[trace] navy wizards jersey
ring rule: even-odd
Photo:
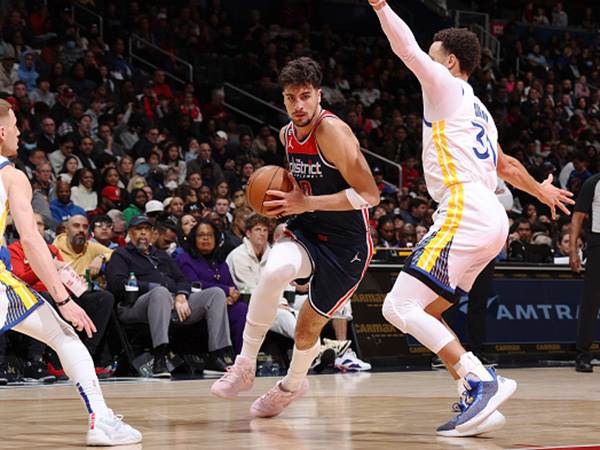
[[[322,110],[318,119],[310,133],[301,141],[297,139],[293,123],[289,123],[284,130],[286,152],[290,171],[296,179],[306,195],[316,195],[333,194],[346,189],[350,187],[334,165],[325,159],[319,149],[316,137],[316,131],[323,119],[328,118],[341,119],[326,110]],[[362,242],[369,230],[368,209],[361,210],[339,211],[322,211],[308,212],[297,216],[288,223],[288,230],[301,229],[304,233],[316,235],[322,240],[333,240],[359,238]]]

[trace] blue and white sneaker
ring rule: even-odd
[[[496,410],[478,425],[467,431],[462,433],[456,430],[445,431],[438,434],[448,437],[461,437],[476,436],[497,431],[503,428],[506,422],[506,418],[500,411]],[[452,405],[452,410],[459,413],[465,411],[468,407],[467,399],[469,398],[469,391],[465,390],[461,395],[458,402],[457,402]]]
[[[372,368],[371,364],[365,362],[358,358],[356,354],[352,349],[348,349],[344,354],[339,357],[335,358],[335,366],[339,371],[344,372],[355,372],[368,371]]]
[[[493,368],[487,368],[488,372],[492,375],[493,380],[488,382],[468,380],[470,389],[466,394],[464,400],[459,401],[455,406],[457,410],[460,410],[459,414],[451,420],[437,429],[437,434],[444,436],[461,436],[474,435],[477,427],[495,412],[516,390],[517,384],[514,380],[498,376]],[[497,416],[498,423],[505,421]],[[500,423],[500,428],[505,423]]]

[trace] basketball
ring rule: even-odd
[[[265,216],[269,216],[268,211],[263,208],[263,202],[273,199],[265,193],[269,190],[277,190],[287,192],[291,191],[293,186],[288,177],[288,171],[281,167],[272,165],[268,165],[262,167],[254,172],[248,181],[246,192],[247,201],[251,208],[257,213]]]

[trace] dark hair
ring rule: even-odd
[[[71,154],[72,155],[67,156],[64,161],[60,172],[58,173],[60,174],[67,173],[67,163],[71,160],[76,160],[79,167],[79,160],[75,155]]]
[[[113,224],[113,221],[110,216],[106,215],[98,214],[100,215],[96,215],[89,221],[88,232],[89,233],[91,233],[94,229],[96,223],[104,223],[104,222],[108,223]]]
[[[310,85],[317,89],[320,88],[323,76],[320,65],[312,59],[308,57],[301,57],[287,63],[285,67],[281,70],[278,81],[281,88],[284,89],[288,86],[292,85]]]
[[[410,200],[409,207],[409,211],[410,213],[413,209],[418,207],[424,204],[428,206],[428,202],[421,198],[416,197],[418,198],[413,198]]]
[[[156,221],[155,225],[155,229],[160,233],[170,230],[176,233],[178,232],[178,227],[176,222],[168,216],[165,216]]]
[[[97,182],[97,178],[93,170],[89,168],[85,167],[82,168],[77,170],[71,182],[71,187],[81,185],[82,177],[83,179],[84,174],[89,172],[93,176],[94,180],[94,183],[92,187],[92,190],[97,190],[96,188]]]
[[[394,224],[394,217],[390,215],[386,215],[381,217],[378,219],[377,227],[377,230],[381,229],[385,224],[390,223]]]
[[[183,242],[182,247],[192,258],[196,259],[203,258],[210,261],[221,262],[225,261],[226,254],[223,247],[224,241],[222,235],[213,222],[205,218],[201,218],[193,228],[191,229],[187,239]],[[211,254],[206,256],[199,253],[196,247],[196,234],[199,227],[204,224],[211,227],[215,236],[215,248]]]
[[[444,49],[450,54],[454,54],[459,61],[461,70],[470,76],[480,65],[481,55],[481,49],[479,41],[476,34],[465,28],[449,28],[436,32],[433,38],[434,42],[440,41]]]
[[[252,228],[259,224],[265,226],[269,228],[270,224],[270,220],[266,217],[262,216],[258,214],[251,214],[246,218],[244,226],[246,232],[252,230]]]

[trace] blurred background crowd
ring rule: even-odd
[[[278,223],[256,217],[245,203],[245,186],[252,173],[264,164],[285,165],[285,156],[276,131],[288,119],[272,108],[241,114],[231,105],[227,82],[278,108],[283,105],[276,75],[286,62],[300,56],[310,56],[320,62],[324,70],[323,105],[349,123],[363,148],[372,152],[369,161],[381,192],[381,204],[371,212],[373,238],[382,258],[392,249],[413,247],[429,229],[436,206],[428,194],[421,166],[421,97],[418,82],[390,49],[366,2],[347,2],[345,14],[358,16],[366,25],[357,30],[326,19],[328,2],[305,1],[257,2],[257,9],[239,8],[242,3],[213,0],[82,3],[104,19],[99,23],[69,2],[17,1],[4,3],[0,25],[0,97],[12,103],[21,130],[19,159],[15,163],[31,180],[40,229],[56,256],[69,262],[90,284],[89,310],[101,330],[109,326],[110,309],[97,306],[122,300],[110,284],[125,282],[127,267],[111,279],[112,252],[126,251],[133,227],[142,234],[148,225],[153,246],[173,257],[173,278],[220,288],[230,329],[228,338],[210,348],[212,366],[222,370],[228,356],[223,348],[239,349],[247,305],[238,300],[251,290]],[[484,48],[481,65],[470,80],[477,94],[493,114],[504,151],[520,160],[538,181],[553,175],[554,183],[577,193],[586,179],[600,170],[600,41],[598,7],[585,6],[584,2],[488,2],[462,4],[491,14],[502,50],[499,56]],[[551,222],[548,210],[527,194],[500,183],[497,192],[512,222],[501,260],[543,263],[568,263],[569,216]],[[9,230],[6,255],[17,275],[26,279],[30,272],[15,230]],[[101,373],[108,363],[101,336],[89,345]],[[31,371],[40,370],[43,349],[32,348],[29,364]],[[294,320],[282,316],[278,331],[289,338]],[[254,262],[254,273],[236,276],[236,266]],[[442,12],[435,19],[436,26],[451,24],[441,1]],[[335,336],[339,342],[347,342],[346,331],[338,323]],[[167,352],[163,342],[154,342],[155,356]],[[187,62],[195,69],[193,79],[186,79]],[[43,292],[45,288],[31,278],[28,282]],[[119,312],[120,320],[136,321]],[[282,299],[283,310],[294,309]],[[132,50],[145,61],[130,57]]]

